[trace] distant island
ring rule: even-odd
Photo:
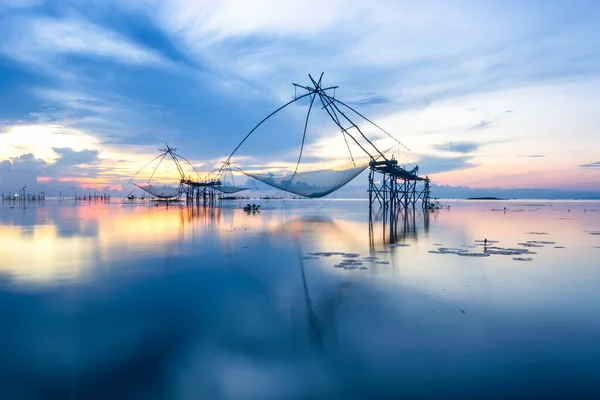
[[[469,197],[471,198],[467,198],[467,200],[507,200],[507,199],[495,197]]]

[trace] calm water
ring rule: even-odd
[[[247,214],[235,202],[218,209],[194,209],[114,202],[110,204],[78,204],[54,201],[24,209],[4,204],[0,210],[0,398],[165,399],[216,399],[561,398],[594,397],[600,389],[600,289],[600,202],[445,202],[451,207],[425,216],[420,211],[401,217],[392,236],[389,225],[376,220],[370,232],[366,201],[262,201],[261,213]],[[466,254],[492,254],[485,258]]]

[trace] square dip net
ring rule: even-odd
[[[175,187],[166,185],[144,184],[134,184],[139,188],[157,198],[166,199],[177,197],[181,195],[183,191],[181,185]]]
[[[233,194],[237,193],[241,191],[248,190],[249,188],[233,186],[231,185],[221,185],[215,187],[216,189],[217,190],[225,194]]]
[[[366,163],[347,169],[331,169],[314,171],[290,173],[277,175],[272,173],[264,173],[266,174],[248,172],[242,171],[246,175],[275,188],[309,198],[319,198],[328,195],[342,187],[352,180],[367,168],[368,164]]]

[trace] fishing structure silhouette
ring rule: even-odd
[[[394,157],[385,155],[392,149],[381,149],[376,146],[373,139],[368,137],[356,121],[361,121],[373,127],[394,141],[394,147],[409,149],[377,124],[346,103],[335,97],[336,86],[325,87],[322,83],[323,72],[316,80],[309,73],[310,85],[293,84],[295,91],[294,98],[268,115],[249,131],[223,162],[221,166],[210,173],[207,178],[202,179],[191,163],[167,144],[161,153],[132,177],[130,183],[142,170],[155,161],[159,160],[147,183],[134,185],[160,199],[180,198],[184,195],[187,202],[207,204],[213,205],[224,197],[250,188],[234,186],[234,172],[242,174],[282,191],[308,198],[320,198],[335,192],[358,176],[364,170],[369,169],[368,181],[369,209],[372,210],[377,205],[391,215],[397,214],[400,210],[415,206],[420,203],[424,209],[432,208],[429,178],[420,176],[418,166],[408,169],[402,167]],[[276,176],[272,173],[258,173],[244,170],[234,165],[233,158],[246,141],[267,121],[282,110],[303,99],[309,100],[299,153],[292,173]],[[342,169],[325,169],[313,171],[300,171],[311,113],[317,100],[342,135],[349,155],[349,167]],[[174,162],[180,176],[178,188],[154,186],[152,181],[157,169],[166,157]],[[356,145],[362,154],[368,158],[367,163],[357,163],[356,156],[352,151],[351,144]],[[188,164],[193,170],[193,176],[186,175],[182,167],[182,163]],[[229,178],[232,184],[225,184]],[[298,90],[305,93],[298,94]]]

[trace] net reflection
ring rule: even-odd
[[[361,245],[360,236],[356,235],[364,228],[362,224],[352,221],[343,221],[345,220],[335,221],[329,217],[321,215],[306,215],[299,218],[288,221],[280,225],[280,231],[295,234],[300,234],[300,239],[306,242],[316,242],[322,245],[333,248],[347,248],[349,251]]]
[[[353,280],[346,276],[336,280],[325,286],[321,275],[322,270],[316,275],[310,274],[310,267],[307,269],[304,257],[310,247],[315,246],[308,238],[318,232],[322,240],[318,243],[338,246],[342,244],[347,248],[356,250],[360,245],[357,239],[351,234],[352,230],[335,222],[331,218],[317,215],[307,215],[281,224],[279,230],[288,234],[293,234],[300,272],[303,301],[306,309],[306,319],[310,345],[319,352],[325,351],[327,344],[335,341],[336,323],[336,318],[341,306],[353,285]]]

